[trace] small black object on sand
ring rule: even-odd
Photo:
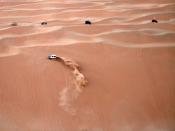
[[[14,22],[10,25],[12,26],[16,26],[19,25],[15,22]]]
[[[158,23],[158,22],[155,18],[154,20],[153,18],[152,23]]]
[[[47,25],[47,22],[41,22],[41,25]]]
[[[90,24],[88,25],[92,24],[91,21],[87,20],[86,19],[85,24]]]

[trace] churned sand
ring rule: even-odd
[[[0,131],[175,131],[175,124],[175,0],[169,0],[85,0],[0,0]],[[54,53],[63,60],[53,61],[47,59],[48,54]],[[93,23],[89,25],[84,24],[85,20],[89,20]],[[159,23],[152,23],[152,19],[156,19]],[[43,22],[47,22],[47,24],[40,24]]]

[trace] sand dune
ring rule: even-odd
[[[88,0],[84,1],[78,0],[0,0],[0,131],[165,131],[174,131],[175,129],[175,63],[175,2],[171,0]],[[53,53],[60,57],[62,61],[51,61],[47,59],[47,55]],[[89,25],[84,24],[85,20],[89,20],[93,23]],[[152,23],[152,19],[156,19],[159,23]],[[44,26],[40,22],[48,22]],[[18,25],[13,25],[14,21]]]

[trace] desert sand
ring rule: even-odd
[[[0,131],[175,131],[175,0],[67,0],[0,0]],[[64,62],[50,60],[46,59],[49,54],[55,54],[64,59]],[[85,20],[89,20],[93,23],[89,25],[83,24]],[[158,23],[152,23],[152,19],[158,20]],[[42,26],[41,22],[48,22]]]

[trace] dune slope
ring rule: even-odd
[[[163,131],[175,131],[175,37],[175,2],[172,0],[109,0],[88,0],[84,1],[76,0],[26,0],[22,2],[21,0],[0,0],[0,130],[3,131]],[[55,54],[63,59],[61,61],[52,61],[47,59],[48,54]],[[85,20],[93,21],[91,25],[84,25]],[[158,20],[158,23],[152,23],[152,19]],[[48,22],[44,26],[40,22]]]

